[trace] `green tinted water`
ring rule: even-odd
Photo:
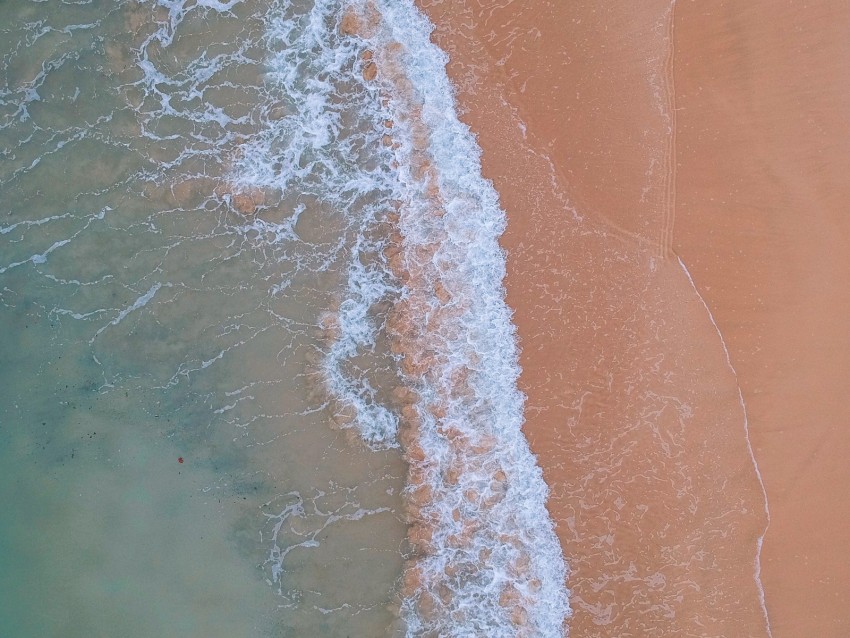
[[[398,547],[405,533],[398,502],[404,471],[397,453],[372,453],[331,428],[310,368],[318,317],[336,298],[344,262],[331,247],[351,241],[338,214],[308,193],[291,192],[268,201],[262,215],[268,223],[290,224],[298,238],[286,241],[230,207],[224,176],[242,138],[257,126],[256,105],[270,102],[261,80],[264,55],[259,43],[268,8],[244,3],[219,11],[109,2],[64,3],[5,0],[0,5],[0,509],[0,635],[20,637],[171,636],[373,636],[393,620],[387,606],[402,560]],[[210,77],[179,86],[194,61],[228,58]],[[148,56],[166,75],[149,85],[140,66]],[[166,23],[174,37],[167,46],[148,39]]]

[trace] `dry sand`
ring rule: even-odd
[[[493,179],[509,215],[507,288],[522,343],[523,389],[528,395],[527,433],[552,489],[550,505],[570,565],[574,636],[766,636],[767,631],[756,574],[757,544],[767,522],[762,488],[749,449],[739,386],[748,409],[750,431],[773,515],[763,552],[763,580],[774,637],[846,635],[850,613],[844,599],[850,580],[839,542],[848,523],[848,439],[840,430],[849,410],[840,402],[848,374],[848,224],[840,215],[848,194],[848,56],[848,9],[830,1],[804,11],[797,2],[702,3],[650,0],[628,3],[518,1],[496,4],[467,1],[421,4],[437,26],[436,41],[448,51],[465,121],[479,134],[485,175]],[[698,295],[677,255],[692,273]]]

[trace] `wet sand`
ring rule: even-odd
[[[850,191],[850,94],[846,80],[850,71],[850,6],[843,2],[823,0],[806,5],[799,3],[679,3],[676,34],[679,171],[678,212],[674,243],[711,308],[729,345],[750,414],[752,440],[768,492],[772,521],[764,542],[763,577],[775,637],[846,636],[850,631],[850,565],[841,540],[850,528],[850,502],[844,495],[850,483],[847,388],[850,377],[850,288],[850,219],[847,214]]]
[[[494,181],[510,220],[502,243],[508,252],[508,295],[523,346],[521,387],[528,395],[526,431],[552,489],[550,503],[571,573],[573,636],[767,636],[758,575],[761,569],[774,636],[838,635],[846,625],[847,564],[835,559],[835,544],[849,507],[834,498],[834,485],[849,485],[840,425],[847,410],[838,403],[848,364],[846,326],[847,227],[838,215],[847,194],[847,94],[836,80],[847,66],[846,9],[830,23],[830,2],[808,13],[761,3],[742,6],[646,1],[628,5],[513,3],[483,8],[472,2],[421,4],[437,26],[435,38],[448,53],[465,120],[480,137],[485,175]],[[759,566],[758,544],[767,524],[762,485],[748,445],[744,402],[773,517]]]

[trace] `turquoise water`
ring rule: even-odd
[[[315,368],[321,314],[338,301],[357,230],[304,176],[300,186],[248,194],[251,205],[239,203],[231,174],[244,157],[241,149],[290,108],[288,97],[266,81],[269,50],[263,36],[276,15],[305,16],[310,6],[162,2],[157,4],[7,0],[0,5],[0,517],[0,635],[26,638],[52,636],[368,636],[381,634],[392,621],[393,586],[402,570],[404,526],[400,496],[406,472],[398,450],[372,451],[333,425]]]

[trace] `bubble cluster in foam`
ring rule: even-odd
[[[192,135],[185,138],[185,145],[178,156],[168,161],[158,161],[159,167],[164,171],[181,165],[190,159],[206,158],[213,163],[221,160],[221,145],[231,143],[236,136],[236,128],[250,124],[251,114],[236,116],[228,114],[226,106],[208,99],[207,92],[226,83],[221,78],[232,68],[256,64],[248,54],[249,43],[243,42],[239,47],[213,54],[204,49],[191,56],[186,56],[177,64],[177,56],[170,59],[160,53],[175,46],[179,26],[186,20],[229,13],[242,0],[235,0],[225,3],[208,0],[159,0],[148,5],[140,4],[136,10],[143,17],[139,18],[143,25],[134,37],[132,52],[136,67],[141,73],[140,77],[125,84],[125,89],[134,88],[139,97],[135,109],[139,115],[141,137],[153,141],[167,141],[182,138],[175,130],[173,121],[191,122],[197,125]]]
[[[383,321],[373,308],[397,292],[397,285],[382,262],[374,258],[383,248],[384,234],[379,230],[390,208],[393,181],[388,154],[380,151],[378,123],[381,113],[373,95],[356,72],[359,45],[340,35],[335,25],[341,10],[338,2],[319,0],[304,14],[279,15],[271,18],[266,37],[267,48],[272,52],[264,80],[280,100],[268,115],[262,131],[242,146],[243,153],[230,178],[239,188],[271,188],[286,192],[289,188],[310,193],[337,213],[347,230],[344,243],[337,247],[346,263],[344,293],[321,323],[326,335],[321,373],[333,400],[334,421],[342,427],[356,427],[366,442],[375,448],[396,447],[397,416],[378,398],[377,384],[368,370],[357,370],[346,364],[364,352],[374,352]]]

